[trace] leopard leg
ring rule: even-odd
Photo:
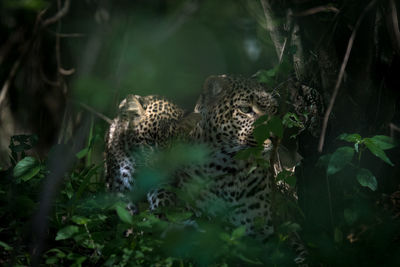
[[[164,207],[173,205],[175,202],[176,197],[174,193],[166,191],[167,190],[160,188],[162,189],[154,189],[150,191],[147,195],[147,199],[149,203],[150,207],[150,210],[153,211],[160,207]]]
[[[289,238],[290,246],[295,253],[296,256],[294,260],[294,261],[298,267],[299,266],[305,267],[309,265],[305,262],[307,262],[308,252],[306,247],[298,234],[294,232],[291,235]]]

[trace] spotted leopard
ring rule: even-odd
[[[270,116],[278,115],[283,102],[289,102],[289,109],[301,115],[305,108],[301,106],[301,99],[290,91],[287,99],[282,100],[282,92],[270,89],[252,79],[238,78],[223,75],[208,77],[194,111],[198,116],[187,132],[189,142],[206,145],[210,151],[208,164],[188,166],[178,171],[172,182],[178,187],[183,188],[195,177],[209,178],[212,184],[202,191],[193,208],[215,216],[219,215],[209,210],[212,204],[222,200],[226,205],[225,220],[237,226],[244,225],[247,233],[263,240],[267,239],[274,231],[273,222],[274,216],[272,206],[276,175],[284,168],[293,170],[300,158],[297,153],[274,146],[273,138],[264,141],[262,156],[276,168],[266,168],[248,160],[236,159],[235,155],[241,150],[255,146],[256,142],[253,136],[254,122],[260,117],[266,114]],[[140,97],[131,95],[121,103],[119,116],[113,121],[108,134],[106,153],[106,177],[112,189],[117,191],[130,190],[135,186],[134,176],[138,159],[130,151],[144,146],[153,147],[164,147],[168,140],[179,135],[180,124],[185,118],[183,110],[170,102],[156,96]],[[161,188],[156,188],[147,195],[151,210],[168,203],[174,202],[174,195]],[[306,125],[311,116],[299,116]],[[294,97],[296,102],[292,103]]]

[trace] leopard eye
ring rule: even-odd
[[[246,114],[254,112],[253,111],[253,109],[249,106],[240,106],[239,109],[242,113],[246,113]]]

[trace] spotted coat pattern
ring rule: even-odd
[[[281,98],[279,92],[269,89],[252,79],[238,78],[223,75],[210,77],[206,80],[202,93],[197,102],[194,113],[200,115],[199,120],[188,134],[190,142],[203,144],[209,147],[211,152],[207,164],[189,166],[177,172],[173,183],[179,187],[183,187],[196,177],[209,178],[213,182],[203,190],[196,202],[196,209],[212,215],[224,216],[226,220],[237,226],[244,225],[248,234],[256,236],[261,239],[267,239],[273,232],[273,214],[271,204],[276,172],[275,173],[269,168],[261,167],[250,161],[240,160],[234,157],[240,150],[254,146],[256,142],[252,134],[254,128],[253,124],[261,115],[278,115]],[[131,190],[135,182],[133,176],[139,159],[131,154],[132,149],[145,146],[150,147],[163,147],[173,137],[178,135],[179,123],[183,117],[183,111],[172,103],[156,96],[141,97],[130,95],[121,103],[119,115],[113,122],[108,133],[106,143],[106,178],[112,190],[117,191]],[[161,188],[156,188],[147,195],[151,210],[161,206],[174,201],[174,195]],[[292,110],[298,114],[317,112],[313,109],[304,108],[307,87],[298,95],[289,90],[289,99]],[[262,154],[266,161],[270,161],[270,155],[273,148],[272,141],[268,138],[264,143],[264,150]],[[226,205],[225,214],[217,214],[209,209],[222,200]],[[303,122],[308,122],[307,117],[302,117]],[[313,127],[317,123],[311,122]]]

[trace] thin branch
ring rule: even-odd
[[[63,7],[52,17],[45,20],[42,24],[43,27],[46,27],[57,22],[58,21],[63,17],[66,15],[69,10],[70,4],[70,0],[65,0]]]
[[[14,63],[5,82],[2,87],[2,89],[0,93],[0,111],[2,106],[6,99],[10,86],[16,75],[22,60],[23,60],[32,46],[36,37],[36,33],[37,35],[39,21],[40,21],[46,10],[42,10],[44,11],[39,12],[36,18],[34,29],[34,35],[23,47],[19,57]]]
[[[81,33],[57,33],[51,32],[53,33],[57,36],[61,38],[77,38],[86,37],[86,35]]]
[[[61,67],[59,69],[59,73],[65,76],[68,76],[73,74],[74,72],[75,74],[75,69],[73,68],[69,69],[65,69]]]
[[[329,12],[338,13],[341,11],[338,9],[330,5],[326,5],[324,6],[320,6],[309,9],[306,10],[298,13],[293,14],[294,17],[300,17],[312,15],[322,12]]]
[[[390,135],[393,139],[394,137],[394,133],[396,132],[400,133],[400,127],[396,126],[394,123],[390,123],[389,125],[390,129]]]
[[[362,12],[358,19],[353,31],[349,39],[346,51],[340,70],[334,90],[328,107],[326,112],[324,116],[323,124],[320,138],[319,142],[318,151],[322,152],[324,144],[325,134],[326,136],[326,130],[330,114],[332,111],[338,92],[342,82],[344,74],[353,45],[357,31],[363,19],[366,14],[375,4],[378,0],[372,0]]]
[[[81,102],[73,100],[71,100],[71,102],[76,104],[82,107],[88,111],[92,113],[105,121],[109,124],[112,124],[112,120],[106,116],[93,109],[93,108]]]
[[[21,56],[17,61],[15,61],[13,65],[6,81],[3,85],[3,86],[0,93],[0,111],[2,106],[2,105],[5,101],[9,88],[15,76],[20,65],[21,60]]]

